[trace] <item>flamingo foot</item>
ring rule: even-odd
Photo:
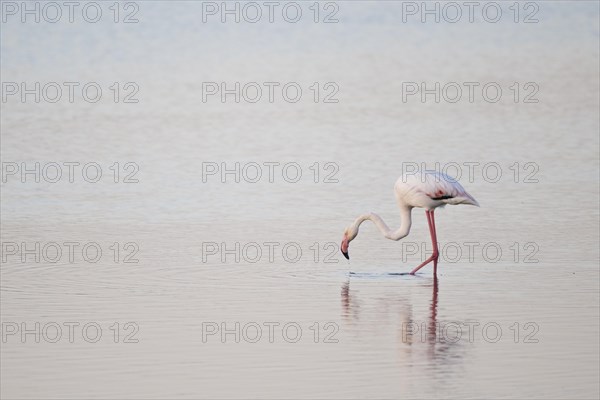
[[[434,275],[437,275],[437,268],[438,254],[432,254],[432,256],[431,256],[418,266],[411,271],[409,275],[413,275],[419,270],[429,263],[433,261],[434,263]]]

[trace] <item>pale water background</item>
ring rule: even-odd
[[[1,267],[1,318],[3,323],[80,322],[73,344],[64,335],[57,344],[9,335],[1,345],[1,394],[5,398],[599,398],[599,366],[598,59],[599,55],[598,2],[539,2],[538,24],[513,23],[509,14],[499,23],[402,23],[400,2],[339,2],[338,24],[314,24],[308,15],[298,24],[276,23],[202,23],[200,2],[139,1],[138,24],[113,24],[108,16],[98,23],[21,23],[13,18],[2,24],[2,82],[97,81],[106,89],[112,82],[137,82],[139,104],[113,104],[107,94],[100,103],[21,103],[12,99],[2,104],[2,162],[99,162],[107,175],[113,162],[137,162],[139,183],[85,182],[23,183],[11,176],[2,186],[2,242],[98,242],[105,252],[100,262],[35,262],[10,255]],[[504,175],[497,184],[483,178],[479,169],[473,181],[460,180],[483,207],[449,207],[436,213],[440,242],[479,242],[473,261],[465,253],[458,262],[441,261],[436,283],[428,266],[416,277],[389,274],[407,272],[419,262],[417,255],[406,259],[401,242],[386,241],[368,222],[350,248],[350,263],[335,252],[331,262],[324,262],[329,242],[339,243],[344,228],[359,214],[376,210],[393,228],[400,222],[391,189],[405,162],[500,163]],[[201,82],[298,81],[306,91],[300,103],[202,103]],[[243,183],[201,182],[202,162],[299,162],[304,174],[301,182]],[[416,99],[402,103],[402,82],[499,82],[505,91],[500,102],[421,103]],[[273,263],[264,255],[258,263],[222,261],[216,255],[203,262],[202,243],[297,242],[303,250],[301,261],[290,263],[277,252]],[[202,323],[280,323],[270,344],[267,327],[257,344],[214,336],[202,341]],[[479,323],[471,343],[466,328],[457,343],[405,335],[402,329],[409,321],[418,324]],[[308,88],[313,82],[336,82],[340,88],[337,104],[313,103]],[[539,84],[538,104],[514,103],[508,88],[514,82]],[[338,183],[312,183],[310,164],[336,162]],[[137,264],[114,263],[109,245],[137,242]],[[110,325],[136,322],[138,343],[114,343]],[[515,182],[511,164],[536,163],[538,183]],[[416,209],[409,242],[430,243],[423,213]],[[80,327],[94,321],[103,327],[103,338],[93,345],[82,338]],[[283,340],[280,327],[289,322],[299,323],[304,333],[296,344]],[[495,344],[483,338],[481,327],[487,323],[499,324],[503,334]],[[485,243],[497,243],[503,253],[494,263],[480,251]],[[524,343],[528,321],[538,327],[533,343]],[[533,243],[538,249],[530,260],[524,245]],[[323,342],[335,326],[337,343]],[[316,242],[322,247],[316,263],[311,246]],[[319,343],[314,343],[313,323],[319,322]],[[512,245],[516,242],[522,248],[515,261]],[[518,344],[511,327],[520,323]]]

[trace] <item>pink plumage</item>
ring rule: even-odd
[[[421,208],[425,209],[433,247],[433,255],[411,271],[413,275],[425,265],[433,261],[434,267],[434,276],[437,272],[437,263],[439,255],[434,213],[435,209],[447,205],[457,205],[461,204],[479,206],[478,202],[461,186],[459,182],[445,174],[435,171],[424,171],[422,172],[402,175],[395,183],[394,191],[401,215],[401,226],[396,230],[390,229],[380,216],[371,212],[360,216],[345,230],[341,245],[341,252],[349,260],[348,250],[350,242],[358,235],[359,227],[366,220],[372,221],[379,229],[385,238],[396,241],[405,237],[409,234],[412,221],[412,208]]]

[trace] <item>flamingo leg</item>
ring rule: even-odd
[[[426,214],[431,237],[432,241],[433,249],[433,254],[422,263],[410,272],[411,275],[413,275],[424,266],[433,261],[434,263],[434,276],[438,275],[437,274],[437,262],[439,255],[435,225],[434,215],[434,211],[426,210]]]
[[[435,224],[434,210],[430,211],[431,220],[431,224],[433,233],[433,237],[432,239],[433,243],[434,265],[434,276],[438,275],[437,274],[437,265],[439,254],[438,245],[437,234]]]

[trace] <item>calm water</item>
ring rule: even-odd
[[[98,82],[104,94],[98,103],[85,102],[76,90],[74,104],[63,98],[55,103],[9,96],[1,105],[3,173],[13,166],[55,163],[63,165],[63,178],[56,184],[18,172],[2,181],[1,350],[2,398],[599,398],[599,192],[598,7],[596,2],[538,2],[537,23],[514,23],[512,11],[503,3],[503,20],[490,24],[477,15],[474,23],[419,23],[418,15],[403,23],[401,2],[337,2],[339,24],[313,23],[312,2],[300,3],[304,14],[299,23],[287,23],[275,12],[275,23],[220,23],[216,16],[203,23],[201,2],[137,2],[139,24],[114,23],[110,3],[102,3],[103,19],[92,25],[76,14],[75,23],[21,23],[11,15],[2,26],[2,82],[37,82]],[[442,254],[437,281],[428,266],[416,277],[406,275],[431,249],[424,212],[415,209],[411,235],[402,242],[385,241],[375,227],[367,222],[350,248],[350,263],[336,249],[345,227],[359,214],[375,210],[394,228],[400,223],[391,187],[410,162],[461,166],[462,184],[483,207],[450,206],[435,213]],[[216,96],[203,103],[201,82],[298,82],[304,94],[296,104],[283,101],[278,90],[274,102],[222,102]],[[482,100],[480,87],[473,102],[421,101],[418,94],[403,102],[403,83],[496,82],[504,92],[496,104]],[[203,164],[224,162],[231,170],[235,164],[280,162],[270,184],[267,166],[256,184],[232,175],[203,177]],[[104,173],[97,183],[85,182],[78,168],[70,184],[64,162],[97,163]],[[132,91],[123,84],[136,83],[138,103],[113,102],[113,82],[120,82],[119,101]],[[296,184],[285,181],[281,167],[295,161],[303,173]],[[329,82],[337,84],[336,103],[321,102],[332,90]],[[522,101],[533,89],[537,85],[536,104]],[[320,4],[320,20],[336,9]],[[319,102],[313,102],[313,82],[319,82]],[[39,242],[39,262],[23,248],[34,249]],[[67,243],[78,242],[70,261]],[[514,101],[513,83],[518,81],[519,101]],[[533,11],[521,5],[519,19]],[[103,252],[98,262],[93,262],[97,247]],[[120,9],[121,19],[135,9]],[[470,180],[467,165],[475,166]]]

